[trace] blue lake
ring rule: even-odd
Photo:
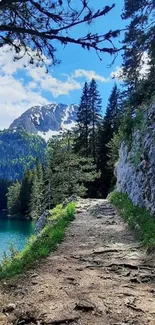
[[[34,233],[35,226],[35,222],[27,220],[22,221],[22,220],[17,219],[13,220],[2,218],[4,219],[0,219],[0,261],[1,261],[4,250],[8,256],[9,252],[9,248],[11,244],[18,250],[22,250],[26,244],[27,241],[30,236],[30,235]]]

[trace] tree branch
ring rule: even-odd
[[[46,0],[0,0],[0,13],[2,18],[0,28],[1,45],[10,44],[13,46],[19,40],[19,44],[27,50],[29,47],[36,51],[52,58],[53,62],[56,62],[55,53],[55,48],[52,42],[57,41],[65,45],[69,43],[79,45],[87,49],[93,49],[97,51],[97,53],[102,52],[114,54],[121,50],[116,48],[112,40],[117,37],[122,30],[118,30],[110,31],[104,34],[89,33],[84,36],[80,35],[75,38],[69,35],[69,31],[85,23],[89,24],[93,21],[106,15],[115,7],[115,4],[93,11],[88,5],[88,0],[79,0],[80,7],[78,11],[74,6],[70,4],[70,0],[54,0],[50,1]],[[111,45],[106,47],[103,43],[107,41]],[[40,56],[38,60],[42,61]]]

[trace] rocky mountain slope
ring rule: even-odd
[[[11,124],[8,130],[0,131],[0,178],[5,178],[13,181],[17,179],[21,179],[23,175],[25,169],[31,168],[33,167],[37,157],[42,161],[44,161],[44,156],[46,144],[47,141],[50,137],[59,135],[65,130],[71,129],[75,126],[76,122],[78,105],[74,104],[68,106],[64,104],[58,104],[54,103],[44,106],[35,106],[29,109],[25,112]]]
[[[74,104],[68,106],[64,104],[59,104],[54,103],[43,106],[35,106],[29,109],[25,112],[11,124],[9,129],[17,130],[15,129],[22,128],[29,133],[37,134],[43,137],[47,141],[51,136],[58,135],[64,130],[70,129],[74,127],[76,123],[78,105]]]
[[[133,131],[131,143],[129,144],[125,141],[121,144],[119,161],[116,168],[117,186],[117,190],[120,192],[127,193],[130,198],[134,204],[144,208],[150,209],[153,214],[155,213],[155,147],[155,103],[144,109],[139,118],[137,115],[137,123],[136,121],[136,117],[134,122],[135,126]]]

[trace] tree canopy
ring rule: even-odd
[[[55,52],[58,44],[56,41],[62,45],[66,45],[70,43],[82,46],[83,48],[96,50],[98,54],[104,52],[114,54],[119,50],[113,45],[113,39],[119,35],[120,30],[107,30],[107,32],[102,34],[87,32],[89,33],[82,35],[80,31],[78,36],[74,38],[74,27],[85,24],[89,25],[98,18],[106,16],[115,6],[115,4],[105,6],[99,9],[93,10],[89,5],[87,0],[79,0],[77,4],[68,0],[0,0],[0,14],[1,18],[0,25],[0,46],[7,44],[15,49],[15,60],[19,59],[27,53],[28,54],[30,63],[36,62],[41,64],[46,62],[46,57],[50,58],[52,64],[54,64],[58,61]]]
[[[124,47],[125,49],[123,57],[123,65],[124,75],[126,76],[130,90],[132,91],[136,89],[140,78],[142,80],[141,71],[142,67],[145,63],[144,56],[148,56],[149,60],[150,70],[155,64],[155,58],[154,47],[155,37],[154,39],[155,31],[155,0],[139,0],[133,1],[129,0],[125,0],[124,7],[124,11],[122,15],[122,19],[130,19],[130,24],[129,22],[128,28],[125,34],[124,43]],[[154,70],[153,73],[154,76]]]

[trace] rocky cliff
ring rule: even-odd
[[[141,207],[144,207],[151,210],[152,213],[155,214],[155,104],[151,104],[149,108],[143,110],[138,122],[133,131],[131,140],[130,144],[124,141],[122,142],[120,150],[119,160],[115,170],[115,172],[117,179],[117,183],[116,187],[119,192],[127,193],[133,203]]]

